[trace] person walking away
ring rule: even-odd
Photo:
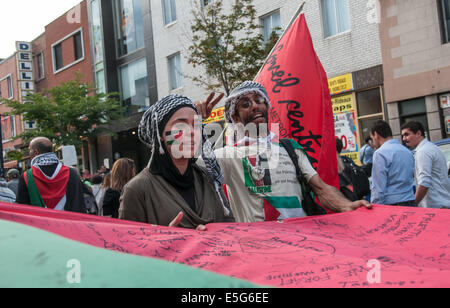
[[[450,182],[448,178],[446,160],[441,150],[434,144],[429,141],[425,136],[425,130],[422,124],[416,121],[406,122],[402,127],[402,138],[407,147],[413,150],[415,161],[415,176],[416,186],[415,201],[420,207],[429,208],[446,208],[450,207]]]
[[[13,191],[15,195],[17,195],[18,189],[18,185],[19,181],[20,173],[17,169],[9,169],[7,173],[7,184],[6,186]]]
[[[31,168],[26,171],[19,179],[18,191],[16,203],[41,207],[57,210],[83,213],[87,212],[84,199],[83,184],[80,177],[75,169],[64,166],[53,152],[53,144],[48,138],[42,137],[37,137],[31,141],[29,146],[30,154],[33,158],[31,162]]]
[[[134,160],[127,158],[121,158],[115,162],[112,168],[111,172],[110,187],[106,191],[103,200],[102,206],[103,216],[106,216],[114,218],[119,218],[120,196],[121,198],[124,186],[136,175]]]
[[[414,158],[412,152],[404,146],[396,139],[393,138],[392,131],[388,123],[384,121],[377,121],[371,129],[371,136],[374,146],[377,150],[374,153],[373,158],[372,177],[371,202],[376,204],[387,205],[416,206],[413,190],[414,182]]]
[[[98,206],[98,214],[99,216],[103,216],[103,204],[104,196],[106,192],[110,187],[111,183],[111,173],[108,173],[103,176],[103,180],[102,185],[96,197],[96,202]]]
[[[363,169],[366,173],[369,178],[371,177],[372,168],[373,162],[373,158],[374,150],[372,146],[372,141],[370,136],[365,139],[365,144],[361,149],[359,154],[360,160],[363,165]]]
[[[0,181],[0,202],[15,203],[16,197],[16,196],[13,191],[9,188],[7,187],[7,183]]]

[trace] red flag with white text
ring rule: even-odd
[[[269,56],[255,81],[264,85],[268,93],[271,104],[269,123],[274,131],[281,138],[290,138],[296,140],[306,151],[310,156],[313,166],[325,182],[338,188],[339,184],[337,168],[337,160],[333,114],[327,77],[321,63],[316,54],[304,14],[300,15],[285,32]],[[274,128],[273,123],[279,124],[279,133]]]

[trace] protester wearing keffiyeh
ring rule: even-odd
[[[180,226],[190,228],[195,228],[200,224],[223,221],[232,218],[228,203],[223,193],[223,177],[210,143],[201,125],[201,118],[197,119],[199,123],[194,125],[194,129],[200,129],[195,133],[201,133],[202,144],[196,154],[201,155],[205,163],[205,170],[195,164],[197,157],[190,158],[186,170],[182,175],[175,165],[169,152],[168,145],[162,135],[169,121],[176,112],[183,108],[191,108],[198,114],[193,102],[186,97],[179,95],[169,95],[159,101],[145,112],[139,126],[139,139],[150,148],[151,157],[147,168],[126,186],[120,211],[120,218],[156,224],[168,225],[170,218],[174,219],[177,213],[169,212],[178,210],[185,213],[185,219]],[[165,213],[155,213],[160,206],[154,199],[165,200]],[[140,199],[136,190],[140,190],[147,186],[147,192],[146,200]],[[158,186],[153,195],[149,193],[154,186]],[[210,205],[205,202],[205,198],[209,200]],[[147,211],[144,216],[142,212]],[[131,189],[135,193],[130,193]],[[175,189],[176,193],[172,193]]]

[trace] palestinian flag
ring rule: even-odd
[[[176,145],[177,144],[181,144],[181,140],[183,136],[183,131],[181,130],[175,130],[177,131],[172,131],[166,132],[166,142],[168,146]]]
[[[30,195],[30,200],[33,205],[53,209],[63,209],[66,201],[66,192],[68,181],[69,181],[70,171],[69,167],[59,164],[52,176],[48,176],[43,173],[39,167],[33,167],[24,174],[25,181]]]

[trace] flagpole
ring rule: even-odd
[[[273,47],[269,54],[268,58],[271,56],[274,50],[282,39],[287,31],[292,25],[300,14],[302,13],[304,5],[305,5],[306,1],[303,1],[292,18],[291,19],[288,25],[276,43]],[[256,75],[255,78],[260,74],[264,67],[266,63],[266,60]]]

